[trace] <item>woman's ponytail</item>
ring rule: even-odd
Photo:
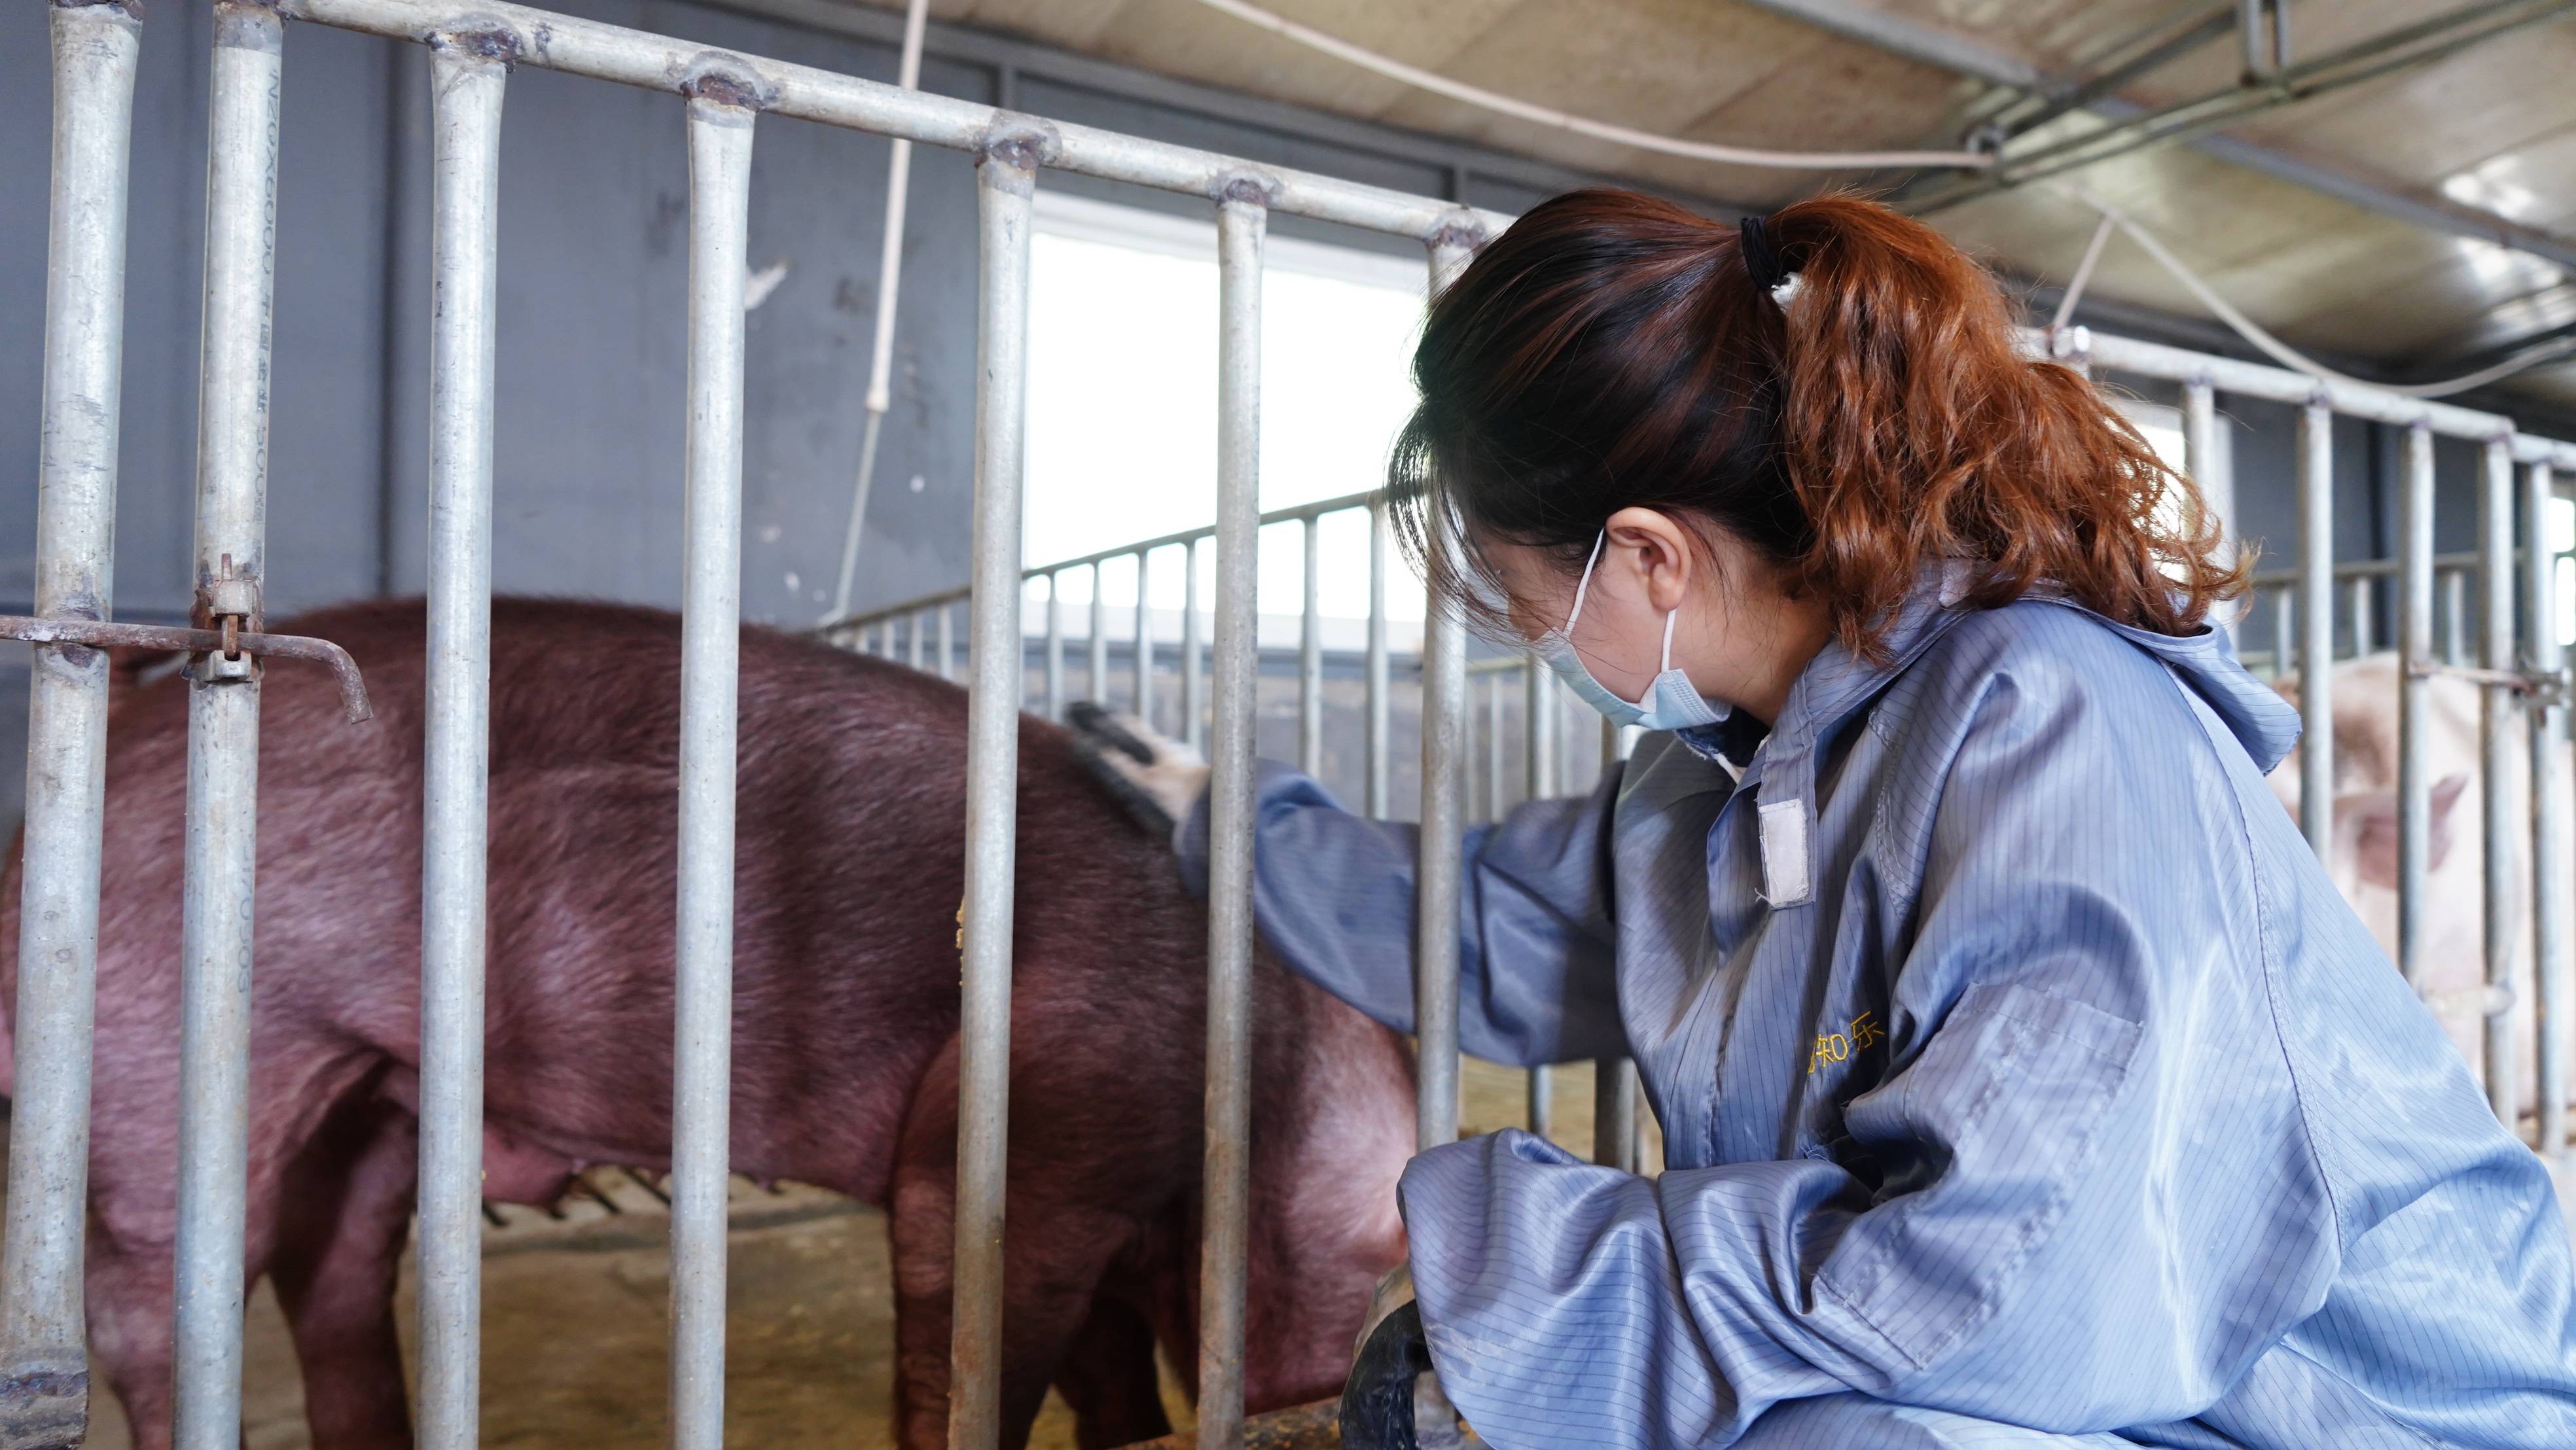
[[[2245,567],[2219,555],[2219,527],[2191,483],[2165,466],[2137,430],[2082,377],[2060,365],[2021,356],[2003,294],[1992,276],[1924,224],[1855,197],[1831,196],[1790,206],[1768,219],[1769,237],[1799,279],[1783,310],[1781,441],[1789,476],[1815,534],[1803,581],[1829,599],[1851,602],[1841,621],[1845,634],[1886,618],[1926,561],[1964,562],[1970,603],[1997,606],[2045,584],[2120,622],[2172,635],[2192,632],[2216,603],[2242,591]]]

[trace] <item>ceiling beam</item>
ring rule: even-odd
[[[2180,143],[2223,162],[2335,198],[2365,210],[2439,234],[2484,241],[2576,270],[2576,242],[2477,208],[2391,186],[2229,136],[2205,132]],[[1740,0],[1744,4],[1898,56],[1996,85],[2051,97],[2075,93],[2083,80],[2057,76],[1952,32],[1879,12],[1856,0]],[[2109,95],[2086,100],[2082,109],[2111,122],[2142,115],[2147,108]]]

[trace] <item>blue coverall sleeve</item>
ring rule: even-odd
[[[1617,1015],[1607,833],[1617,779],[1615,771],[1591,796],[1528,802],[1500,822],[1467,833],[1460,923],[1460,1036],[1465,1053],[1506,1064],[1527,1065],[1623,1054],[1627,1049]],[[1345,809],[1313,778],[1268,761],[1260,763],[1255,802],[1255,914],[1262,942],[1291,968],[1395,1031],[1414,1031],[1413,963],[1418,827],[1367,819]],[[1196,891],[1206,891],[1207,806],[1204,797],[1178,839],[1185,877]]]
[[[2252,931],[2244,827],[2190,720],[2142,758],[2109,770],[2100,720],[2023,701],[1969,734],[1946,776],[1889,805],[1891,836],[1922,820],[1918,933],[1899,963],[1887,1041],[1840,1111],[1785,1158],[1668,1172],[1655,1181],[1588,1165],[1517,1131],[1435,1148],[1415,1159],[1401,1184],[1413,1266],[1436,1368],[1467,1421],[1502,1450],[1577,1444],[1635,1450],[1731,1445],[1773,1403],[1841,1391],[2067,1434],[2184,1420],[2213,1404],[2271,1343],[2322,1304],[2341,1251],[2333,1212],[2282,1066]]]

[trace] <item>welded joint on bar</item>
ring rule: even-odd
[[[1426,246],[1435,250],[1452,247],[1472,251],[1480,247],[1489,239],[1491,232],[1482,217],[1470,208],[1461,206],[1448,212],[1424,239]]]
[[[437,54],[498,63],[505,71],[513,68],[526,52],[526,46],[517,31],[496,18],[481,16],[466,16],[454,25],[431,32],[422,38],[422,43]]]
[[[1281,191],[1281,184],[1274,178],[1259,172],[1244,170],[1233,170],[1218,175],[1211,195],[1220,205],[1235,204],[1255,206],[1265,209],[1271,206]]]
[[[219,49],[243,50],[265,54],[278,53],[282,47],[283,18],[278,0],[218,0],[214,7],[215,25],[214,44]]]
[[[764,83],[756,69],[738,57],[720,52],[704,53],[686,64],[675,79],[678,92],[689,100],[749,112],[760,112],[775,100],[774,88]]]
[[[0,616],[0,637],[76,649],[130,646],[184,653],[201,658],[229,658],[246,663],[259,657],[273,656],[300,659],[324,664],[335,674],[347,718],[354,724],[372,719],[372,710],[359,670],[346,651],[334,643],[319,638],[238,631],[130,624],[64,617]]]
[[[978,166],[989,160],[1014,171],[1033,173],[1037,168],[1050,165],[1061,157],[1063,147],[1060,133],[1053,124],[1041,118],[1011,111],[997,111],[983,132],[975,151]]]

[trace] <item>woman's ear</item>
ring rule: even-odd
[[[1679,609],[1687,597],[1698,561],[1683,526],[1669,514],[1633,505],[1618,511],[1605,521],[1609,547],[1632,559],[1642,581],[1647,604],[1660,615]]]

